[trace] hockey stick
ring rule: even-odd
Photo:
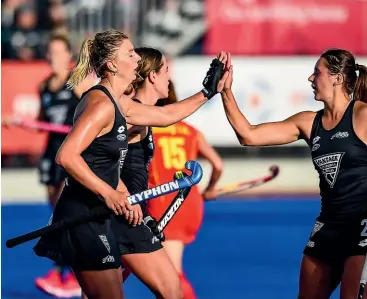
[[[362,299],[364,295],[365,288],[367,281],[367,254],[366,256],[363,267],[361,276],[359,289],[358,292],[357,299]]]
[[[277,166],[271,166],[269,170],[271,174],[249,181],[247,181],[233,184],[220,188],[216,190],[217,196],[218,197],[234,193],[252,188],[263,184],[274,179],[279,173],[279,167]]]
[[[169,194],[182,189],[185,189],[197,184],[201,179],[203,174],[202,169],[199,163],[195,161],[187,161],[185,164],[185,169],[192,171],[191,175],[148,189],[141,193],[128,196],[127,198],[131,205],[137,204],[163,195]],[[11,239],[6,241],[6,246],[10,248],[43,236],[61,229],[69,228],[95,219],[101,217],[105,217],[111,213],[111,210],[106,207],[108,206],[102,206],[92,210],[87,214],[81,215],[77,217],[69,218],[51,224],[45,227]]]
[[[20,126],[23,127],[27,128],[36,129],[49,132],[59,133],[63,134],[67,134],[71,131],[71,126],[65,125],[55,124],[47,122],[28,120],[23,120],[25,121],[21,121]]]
[[[35,129],[43,131],[50,132],[65,134],[69,133],[71,129],[71,126],[65,125],[56,124],[48,122],[33,120],[27,119],[29,120],[15,120],[10,122],[9,125],[19,126],[20,127],[30,129]]]
[[[168,224],[172,219],[182,205],[185,200],[189,194],[191,190],[191,187],[180,190],[159,220],[157,226],[159,232],[162,232]],[[126,282],[125,281],[131,273],[131,270],[128,268],[124,268],[123,271],[123,282]],[[174,174],[174,179],[178,179],[182,178],[188,174],[179,171]]]

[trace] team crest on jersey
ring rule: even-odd
[[[338,152],[336,153],[332,153],[317,157],[313,159],[314,162],[318,167],[321,171],[324,176],[330,187],[331,188],[333,188],[337,178],[342,158],[345,153],[343,152]]]

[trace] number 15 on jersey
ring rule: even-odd
[[[184,147],[185,141],[183,137],[161,137],[158,142],[158,146],[162,149],[163,163],[165,168],[168,169],[174,168],[175,169],[181,169],[187,160],[186,152]]]

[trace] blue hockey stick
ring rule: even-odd
[[[191,175],[169,182],[157,186],[146,190],[141,193],[128,196],[127,200],[133,205],[164,195],[172,193],[179,190],[188,188],[199,183],[203,174],[202,169],[199,163],[195,161],[187,161],[185,164],[185,168],[191,172]],[[10,248],[43,236],[61,229],[69,228],[95,219],[101,217],[105,217],[111,213],[111,211],[107,206],[103,205],[90,211],[90,213],[72,218],[67,218],[49,225],[40,229],[28,233],[8,240],[6,242],[6,246]]]
[[[180,190],[192,187],[194,185],[200,182],[203,174],[202,169],[199,163],[195,161],[187,161],[185,164],[185,168],[191,171],[191,175],[169,182],[162,184],[152,188],[146,190],[138,194],[131,195],[127,198],[129,202],[133,205],[142,202],[164,195]]]

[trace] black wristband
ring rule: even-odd
[[[210,67],[203,81],[203,87],[204,87],[202,91],[205,97],[209,99],[211,99],[214,95],[218,93],[217,88],[218,84],[224,73],[224,64],[216,58],[215,58],[210,65]]]
[[[204,87],[201,91],[204,95],[207,99],[208,97],[208,101],[211,97],[210,96],[210,92],[205,88]]]

